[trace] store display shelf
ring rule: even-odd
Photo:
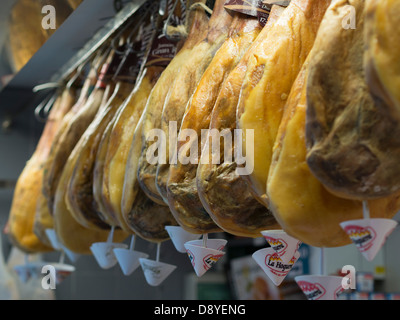
[[[71,73],[76,67],[86,59],[109,38],[109,36],[128,20],[146,0],[134,0],[127,2],[123,8],[117,13],[114,8],[114,1],[110,0],[84,0],[80,6],[76,9],[28,62],[12,79],[0,92],[0,109],[8,113],[12,113],[20,109],[21,99],[18,98],[22,91],[29,100],[29,95],[33,96],[36,93],[32,92],[33,87],[46,83],[58,83]]]

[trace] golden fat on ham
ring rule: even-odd
[[[215,7],[207,27],[198,27],[193,29],[193,32],[199,33],[199,30],[203,30],[204,35],[204,39],[195,45],[193,52],[184,62],[174,80],[169,90],[164,103],[161,120],[161,128],[165,135],[165,148],[161,151],[166,157],[165,163],[158,163],[156,174],[156,186],[159,193],[166,204],[168,203],[167,196],[167,186],[169,171],[169,166],[177,152],[174,146],[169,146],[169,139],[173,140],[177,134],[177,130],[180,126],[183,117],[191,97],[195,90],[204,72],[212,60],[216,52],[227,38],[228,34],[226,26],[223,24],[224,20],[218,12],[218,10],[224,10],[220,7],[223,2],[221,0]],[[199,14],[206,15],[201,7]],[[232,19],[224,13],[225,18]],[[171,129],[172,135],[169,135]]]
[[[247,175],[243,175],[255,196],[258,200],[268,206],[268,200],[266,194],[266,185],[272,154],[272,150],[287,98],[299,71],[314,43],[315,37],[320,23],[331,1],[325,0],[293,0],[272,27],[265,40],[257,48],[250,57],[237,109],[237,127],[243,130],[243,147],[247,158],[254,157],[254,169]],[[251,151],[246,149],[247,130],[254,130],[254,143]]]
[[[400,44],[398,40],[400,36],[400,2],[395,0],[366,0],[365,35],[366,55],[365,59],[366,67],[366,79],[370,89],[372,96],[378,104],[383,100],[388,113],[389,112],[395,119],[400,120],[400,61],[399,56],[400,48]]]
[[[168,190],[167,197],[170,208],[179,224],[185,229],[193,233],[206,233],[220,231],[220,227],[213,221],[203,206],[198,194],[196,181],[197,165],[201,155],[201,130],[209,128],[213,108],[225,80],[260,32],[258,19],[234,12],[227,38],[215,55],[212,61],[204,73],[189,103],[181,124],[177,142],[178,158],[177,163],[170,166],[167,186]]]
[[[43,206],[42,190],[43,172],[43,166],[47,158],[53,140],[66,114],[74,104],[74,90],[69,89],[65,89],[57,98],[50,112],[40,139],[33,154],[26,164],[18,179],[14,192],[8,219],[8,233],[12,243],[25,252],[44,252],[54,250],[47,241],[44,244],[34,232],[34,224],[39,202],[39,210],[47,210],[47,206]],[[43,233],[38,233],[40,237],[45,237]],[[39,214],[47,214],[42,212]]]
[[[104,204],[103,212],[103,216],[107,216],[111,224],[117,225],[126,231],[130,230],[122,216],[121,204],[123,191],[123,186],[125,174],[125,169],[135,129],[142,114],[151,91],[164,68],[157,66],[152,66],[145,69],[138,84],[133,92],[129,103],[122,107],[110,129],[109,135],[104,147],[105,154],[103,165],[96,169],[102,172],[95,172],[95,175],[100,175],[100,181],[98,184],[94,183],[94,187],[98,187],[99,198],[96,202]]]
[[[138,168],[137,179],[142,189],[148,197],[157,203],[166,206],[166,205],[158,191],[156,185],[156,174],[157,166],[147,160],[148,149],[153,144],[152,137],[152,129],[161,129],[161,122],[162,112],[165,100],[173,82],[180,71],[182,66],[191,55],[195,53],[193,50],[196,44],[203,39],[207,21],[204,12],[202,12],[195,19],[189,19],[189,29],[188,36],[184,41],[182,46],[170,62],[161,75],[154,87],[148,99],[144,115],[142,137],[142,148]],[[195,1],[191,0],[187,4],[188,9]]]
[[[292,236],[303,242],[316,247],[337,247],[350,244],[351,240],[339,224],[344,221],[363,218],[363,206],[361,201],[345,199],[336,196],[329,192],[324,186],[311,172],[306,161],[307,152],[305,138],[306,116],[306,101],[308,62],[306,62],[292,89],[286,105],[282,121],[276,139],[267,185],[268,198],[272,212],[283,229]],[[392,196],[368,201],[371,218],[391,218],[400,210],[400,193]],[[309,60],[313,59],[312,53]]]
[[[215,151],[213,144],[219,141],[214,141],[211,133],[213,129],[221,133],[225,130],[230,131],[229,140],[233,140],[236,130],[236,108],[249,57],[258,44],[264,41],[271,27],[285,9],[279,6],[272,6],[267,23],[262,30],[260,25],[260,32],[237,66],[231,72],[225,81],[213,109],[206,144],[203,148],[200,162],[198,166],[196,178],[198,191],[201,202],[214,222],[226,232],[240,236],[255,237],[260,237],[260,231],[268,229],[278,229],[279,225],[269,210],[253,197],[245,180],[236,171],[237,166],[234,151],[234,144],[230,144],[230,149],[226,149],[223,142]],[[214,159],[218,150],[219,152],[218,164]],[[225,159],[225,154],[230,154],[232,160]]]
[[[376,199],[400,192],[400,130],[399,121],[393,115],[393,109],[383,101],[374,101],[365,80],[364,54],[365,50],[366,2],[361,0],[345,1],[336,1],[327,13],[315,44],[315,53],[310,63],[307,85],[307,121],[306,125],[307,163],[314,175],[332,192],[341,197],[359,200]],[[349,12],[349,2],[356,10],[356,29],[342,29],[342,21]]]

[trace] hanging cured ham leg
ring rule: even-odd
[[[365,44],[367,48],[365,52],[366,74],[366,78],[372,96],[378,105],[383,101],[387,112],[396,119],[400,121],[400,63],[398,55],[400,51],[400,45],[398,40],[400,35],[400,2],[393,0],[365,0],[366,9],[365,26],[366,30],[365,35],[366,35]]]
[[[90,229],[83,226],[76,220],[69,210],[66,203],[66,196],[68,184],[71,174],[74,169],[74,164],[79,154],[79,140],[78,142],[76,151],[74,147],[69,156],[61,173],[54,197],[54,206],[53,210],[54,224],[54,228],[61,243],[70,250],[79,254],[92,254],[90,247],[93,243],[106,241],[109,235],[110,227],[102,229]],[[114,240],[118,242],[123,240],[127,237],[127,233],[116,230],[114,236]],[[109,99],[104,99],[98,110],[104,110],[114,99],[116,91],[114,93]]]
[[[252,157],[254,161],[254,169],[243,177],[247,179],[252,191],[259,201],[268,206],[268,201],[266,195],[266,184],[272,153],[272,149],[288,95],[295,79],[313,45],[320,22],[324,15],[330,1],[308,0],[293,0],[286,9],[271,29],[267,38],[250,57],[237,109],[237,127],[243,130],[243,141],[242,145],[247,158]],[[252,150],[246,150],[247,129],[254,134],[254,145],[250,143]]]
[[[170,162],[177,161],[174,158],[176,154],[176,149],[174,145],[170,146],[169,139],[175,139],[176,135],[181,123],[190,99],[196,89],[203,74],[211,62],[214,56],[226,39],[228,35],[227,25],[231,18],[226,12],[219,12],[223,10],[222,3],[218,1],[215,6],[207,28],[202,28],[204,31],[204,39],[195,45],[193,52],[186,60],[181,67],[180,71],[176,76],[168,93],[163,107],[161,121],[161,128],[165,135],[166,144],[164,153],[167,157],[166,163],[157,163],[156,184],[157,189],[165,203],[168,204],[167,195],[167,186]],[[170,129],[172,134],[169,134]]]
[[[167,84],[164,77],[173,75],[173,70],[168,70],[172,66],[177,65],[184,62],[183,58],[188,56],[186,51],[190,49],[193,45],[202,39],[202,32],[207,26],[207,18],[202,8],[189,11],[189,27],[188,36],[179,52],[168,65],[159,79],[152,92],[146,105],[145,110],[135,130],[131,146],[125,171],[125,176],[121,206],[123,218],[131,230],[141,237],[149,241],[156,242],[160,242],[169,239],[169,235],[165,229],[166,225],[178,225],[172,214],[168,206],[155,201],[144,192],[145,188],[142,189],[139,185],[138,176],[139,157],[143,157],[146,162],[146,155],[143,155],[142,142],[142,138],[146,131],[144,128],[145,119],[149,116],[147,112],[150,106],[149,102],[152,97],[157,87],[161,90],[161,86],[157,83],[162,80],[163,86]],[[176,58],[179,62],[173,62]],[[152,184],[155,186],[155,179]]]
[[[341,197],[363,200],[384,197],[400,191],[400,128],[398,120],[393,117],[393,109],[383,101],[376,103],[372,97],[365,81],[365,71],[363,61],[365,50],[365,24],[366,12],[365,1],[350,1],[356,12],[356,29],[344,29],[339,26],[348,11],[348,1],[335,1],[335,11],[331,10],[325,19],[332,24],[319,31],[325,35],[315,46],[315,50],[319,51],[310,63],[307,97],[307,118],[306,139],[308,151],[307,162],[314,175],[332,192]],[[346,47],[346,55],[341,51]]]
[[[97,81],[96,74],[98,73],[103,76],[114,53],[109,53],[108,59],[104,59],[103,72],[100,71],[100,66],[95,64],[90,72],[83,88],[79,99],[72,109],[63,120],[63,125],[52,144],[50,152],[46,164],[43,180],[43,193],[46,198],[50,214],[54,216],[54,200],[56,191],[62,171],[71,152],[97,113],[103,100],[108,98],[108,92],[110,91],[111,85],[104,80]],[[86,97],[87,91],[91,91],[89,97]],[[90,89],[94,87],[93,91]]]
[[[215,55],[212,61],[204,73],[190,101],[182,121],[177,143],[178,157],[177,164],[171,165],[167,184],[168,190],[167,198],[170,208],[179,224],[188,231],[194,233],[208,233],[222,230],[214,222],[203,207],[197,192],[196,179],[197,166],[201,153],[201,129],[209,129],[211,114],[219,93],[227,77],[240,60],[260,32],[258,19],[235,12],[229,29],[227,38]]]
[[[249,57],[258,44],[264,42],[271,28],[285,8],[278,6],[272,6],[268,21],[244,56],[227,78],[219,94],[211,116],[210,131],[207,137],[207,145],[203,149],[196,177],[199,196],[204,207],[215,222],[219,226],[225,231],[240,236],[259,237],[262,230],[280,227],[269,210],[255,199],[249,189],[245,180],[236,173],[237,164],[234,160],[234,146],[232,143],[230,148],[225,149],[224,144],[220,143],[219,154],[219,164],[212,160],[215,153],[212,147],[213,140],[210,134],[214,128],[220,132],[229,130],[231,138],[234,138],[236,123],[236,109],[242,84],[245,74]],[[229,154],[233,160],[225,159],[225,154]]]
[[[182,66],[194,55],[200,54],[195,48],[198,43],[203,40],[206,29],[207,17],[203,9],[198,8],[194,11],[198,11],[197,16],[190,21],[191,27],[187,37],[178,53],[169,63],[157,82],[149,97],[145,111],[143,122],[142,141],[142,148],[139,160],[138,174],[138,181],[142,189],[149,198],[162,205],[166,205],[159,193],[156,187],[156,175],[157,165],[149,162],[147,156],[150,147],[153,143],[151,138],[152,130],[161,128],[161,120],[164,104],[168,93],[176,77],[180,74]],[[190,0],[187,5],[188,9],[195,1]],[[188,86],[187,82],[182,84],[182,86]],[[223,20],[223,15],[218,17]]]
[[[104,204],[103,216],[108,216],[108,220],[119,226],[126,231],[130,230],[122,216],[121,205],[126,164],[134,133],[143,111],[151,91],[164,68],[157,66],[153,66],[146,69],[138,84],[134,90],[130,102],[124,106],[117,116],[110,130],[108,142],[105,147],[104,165],[100,170],[102,169],[101,185],[99,184],[100,201]]]
[[[37,209],[38,201],[41,201],[43,174],[43,166],[47,158],[53,140],[62,122],[62,120],[74,104],[74,90],[66,89],[57,98],[50,112],[40,139],[36,148],[32,156],[27,163],[19,177],[15,188],[8,220],[8,224],[9,236],[13,244],[25,252],[44,252],[53,250],[50,246],[43,243],[34,232],[34,223]],[[43,207],[44,211],[48,207]]]
[[[272,212],[284,230],[290,235],[303,242],[316,247],[337,247],[350,244],[351,240],[339,224],[344,221],[363,218],[363,206],[361,201],[351,200],[338,197],[329,192],[311,172],[306,162],[307,151],[305,141],[306,114],[307,64],[300,73],[291,91],[277,136],[267,186],[268,195]],[[368,201],[371,218],[392,218],[400,208],[400,194],[394,196]]]
[[[71,174],[68,180],[68,186],[65,199],[68,209],[76,220],[85,227],[94,229],[98,228],[103,229],[108,229],[109,225],[101,218],[101,213],[95,207],[93,195],[93,171],[96,153],[103,133],[106,128],[119,108],[129,96],[133,87],[133,84],[120,81],[117,85],[114,97],[109,103],[95,118],[83,135],[72,153],[73,157],[68,159],[69,164],[67,168],[71,168]]]

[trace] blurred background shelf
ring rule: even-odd
[[[113,0],[84,0],[66,19],[32,57],[17,73],[12,75],[11,80],[0,88],[0,113],[7,118],[13,117],[24,109],[42,99],[43,93],[33,93],[32,89],[36,86],[44,83],[61,81],[95,50],[130,17],[131,17],[146,0],[117,1]],[[2,26],[6,28],[9,13],[16,0],[1,1],[0,7]],[[6,50],[2,49],[2,60],[4,66],[8,58]],[[3,68],[1,76],[8,76],[6,67]],[[7,39],[2,39],[3,45]],[[118,12],[119,6],[123,6]]]

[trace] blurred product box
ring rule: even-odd
[[[353,292],[351,295],[350,300],[369,300],[369,293],[365,292]]]
[[[373,292],[375,293],[370,293],[370,300],[386,300],[386,295],[385,293]]]
[[[339,294],[337,298],[337,300],[351,300],[352,294],[353,293],[348,292],[344,292],[340,294]]]
[[[400,293],[387,293],[386,295],[386,299],[389,300],[400,300]]]
[[[374,291],[374,277],[373,273],[369,272],[357,272],[356,275],[356,290],[359,292],[364,292],[369,293]]]

